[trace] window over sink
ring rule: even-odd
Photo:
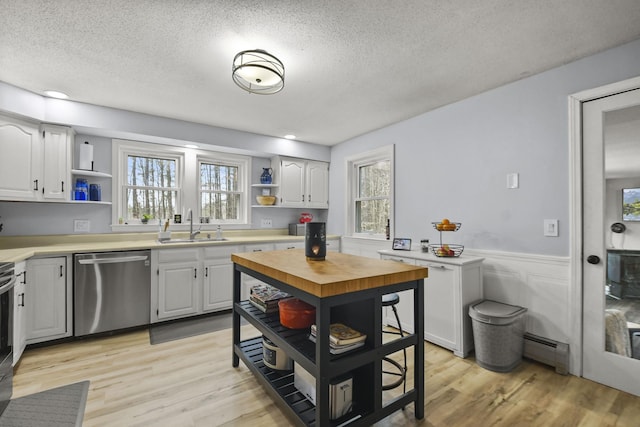
[[[181,214],[184,222],[188,210],[192,208],[194,221],[209,225],[224,224],[236,224],[243,225],[248,222],[249,175],[251,158],[246,156],[135,141],[113,140],[113,157],[114,171],[113,224],[122,224],[126,226],[150,224],[157,227],[158,223],[167,220],[173,220],[175,215]]]

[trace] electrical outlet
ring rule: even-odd
[[[261,221],[261,227],[264,228],[271,228],[272,226],[272,219],[268,218],[263,218]]]
[[[88,233],[90,228],[90,220],[85,220],[78,219],[74,220],[74,232],[79,233]]]

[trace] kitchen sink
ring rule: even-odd
[[[200,238],[198,239],[175,239],[163,240],[159,240],[159,242],[163,244],[182,243],[190,243],[205,242],[209,242],[228,241],[228,239],[226,238]]]

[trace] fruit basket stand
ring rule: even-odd
[[[464,245],[452,244],[443,244],[442,239],[442,233],[448,231],[455,232],[461,227],[461,223],[451,222],[446,219],[440,222],[432,222],[434,228],[439,231],[439,244],[431,244],[429,246],[433,254],[438,257],[457,257],[461,255],[464,249]]]

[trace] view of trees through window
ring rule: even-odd
[[[366,165],[362,165],[358,167],[358,187],[356,201],[356,232],[360,233],[379,234],[384,234],[387,221],[390,217],[390,161],[386,160]]]
[[[234,166],[218,164],[214,164],[202,162],[200,165],[200,172],[201,216],[218,220],[238,220],[240,213],[241,192],[239,188],[240,171],[238,166]]]
[[[176,180],[176,161],[172,159],[166,159],[129,155],[127,159],[128,170],[126,187],[127,219],[142,219],[145,214],[148,218],[165,219],[172,218],[175,212],[177,203],[178,184]]]

